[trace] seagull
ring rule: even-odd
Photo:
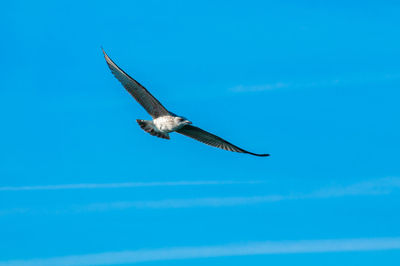
[[[227,141],[215,135],[192,125],[192,122],[167,110],[149,91],[115,64],[106,53],[103,48],[102,50],[106,61],[112,73],[120,82],[123,86],[148,113],[152,116],[153,120],[147,120],[137,119],[136,121],[143,130],[154,136],[170,140],[169,133],[176,132],[189,137],[206,144],[212,146],[229,151],[248,154],[256,156],[269,156],[269,154],[258,154],[250,152],[238,147]]]

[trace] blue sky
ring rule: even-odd
[[[294,265],[396,265],[400,258],[400,167],[399,163],[400,31],[400,4],[394,1],[337,1],[330,3],[315,1],[201,1],[197,2],[175,1],[10,1],[3,4],[0,29],[2,58],[0,88],[0,265],[205,265]],[[266,159],[216,149],[173,133],[169,141],[153,137],[141,130],[134,119],[148,119],[149,115],[136,103],[111,74],[101,53],[101,46],[118,65],[144,85],[170,110],[186,117],[195,124],[251,151],[272,154]]]

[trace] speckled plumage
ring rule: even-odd
[[[192,123],[183,118],[182,117],[169,115],[170,116],[162,116],[155,119],[153,121],[154,124],[157,129],[163,132],[168,133],[175,131],[181,128],[187,124],[190,123],[188,124]]]

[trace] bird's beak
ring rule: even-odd
[[[192,124],[192,122],[188,120],[184,121],[188,124]]]

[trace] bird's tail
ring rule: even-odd
[[[143,130],[154,136],[155,136],[166,139],[170,139],[169,134],[164,132],[162,132],[157,129],[152,121],[137,119],[136,121]]]

